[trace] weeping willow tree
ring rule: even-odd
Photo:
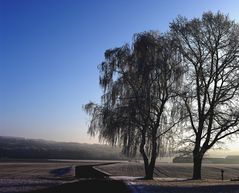
[[[145,175],[145,179],[152,179],[157,156],[159,156],[161,150],[166,148],[168,143],[171,139],[172,128],[181,120],[177,107],[174,102],[177,91],[180,87],[181,79],[183,70],[180,64],[179,58],[172,38],[167,35],[160,35],[159,33],[150,31],[134,35],[132,46],[126,44],[121,47],[107,50],[105,53],[105,60],[99,65],[100,77],[100,82],[103,92],[101,103],[98,105],[91,102],[83,106],[87,113],[91,115],[91,120],[88,132],[92,135],[99,134],[99,138],[114,145],[120,145],[124,154],[128,156],[135,156],[139,149],[144,161]]]

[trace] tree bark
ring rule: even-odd
[[[142,138],[140,146],[140,152],[143,158],[144,162],[145,176],[145,178],[147,178],[149,170],[149,161],[144,148],[145,148],[145,132],[143,129],[142,134]]]
[[[156,134],[156,129],[155,131],[152,138],[152,147],[151,158],[149,166],[149,172],[148,179],[153,179],[154,170],[157,156],[157,144],[156,139],[157,141]]]
[[[202,161],[203,156],[198,154],[200,154],[199,152],[193,155],[193,179],[197,180],[200,179],[201,179],[201,175]]]
[[[151,164],[149,165],[148,166],[145,177],[144,178],[144,179],[149,180],[153,179],[154,167],[155,166],[152,166]]]
[[[153,179],[154,171],[157,155],[157,144],[156,139],[157,141],[156,135],[156,131],[152,139],[152,148],[150,157],[147,156],[144,148],[145,146],[145,133],[146,132],[142,131],[142,138],[140,146],[140,152],[143,158],[144,162],[145,175],[144,179],[151,180],[149,179]]]
[[[157,156],[156,153],[152,153],[150,162],[147,168],[147,172],[146,170],[145,174],[146,172],[145,179],[153,179],[154,170]]]

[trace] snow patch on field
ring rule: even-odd
[[[34,190],[50,187],[62,184],[65,182],[61,181],[52,180],[40,179],[0,179],[0,192],[3,193],[9,193],[22,192]]]

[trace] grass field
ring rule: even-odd
[[[52,170],[62,168],[83,165],[95,165],[110,162],[108,161],[68,161],[60,162],[52,161],[50,162],[13,162],[9,163],[5,162],[0,163],[0,192],[3,193],[26,192],[30,190],[38,189],[60,185],[69,182],[74,182],[74,176],[56,176],[51,173]],[[143,185],[147,187],[151,186],[155,188],[160,185],[160,187],[178,187],[197,186],[199,183],[205,185],[221,185],[230,182],[229,179],[234,179],[239,177],[239,164],[204,164],[203,166],[202,175],[205,180],[199,182],[187,181],[176,182],[164,180],[168,178],[191,178],[192,174],[192,164],[159,163],[157,163],[156,170],[159,170],[158,175],[155,174],[156,180],[144,183],[144,181],[134,181],[133,184],[139,186]],[[95,166],[95,167],[108,173],[114,176],[129,176],[142,177],[144,174],[143,163],[135,162],[112,162],[112,164],[102,165]],[[220,179],[221,177],[221,169],[224,169],[224,177],[225,181],[222,183]],[[166,178],[162,180],[158,180],[161,178]],[[238,186],[239,182],[235,182]],[[238,192],[239,189],[237,185]]]
[[[53,161],[48,162],[44,161],[43,163],[40,161],[28,162],[24,162],[0,162],[0,193],[28,192],[28,191],[41,189],[49,187],[52,187],[64,184],[70,182],[74,182],[74,176],[72,175],[61,176],[57,176],[51,172],[52,170],[79,165],[92,165],[102,163],[99,161],[63,161],[59,162]]]
[[[5,163],[7,162],[0,163],[0,178],[3,179],[17,178],[28,179],[51,178],[54,176],[48,171],[58,168],[81,165],[94,165],[102,163],[106,163],[110,161],[73,161],[56,162],[45,162],[44,163],[38,162],[15,162]],[[139,177],[144,175],[143,163],[135,162],[111,162],[115,164],[111,164],[96,166],[100,169],[112,175],[121,176],[135,176]],[[221,169],[225,170],[224,171],[224,179],[230,179],[239,177],[239,164],[203,164],[202,173],[202,178],[213,179],[221,179]],[[160,171],[155,173],[160,174],[154,177],[158,177],[185,178],[192,178],[192,164],[165,163],[156,163],[156,170]]]
[[[13,178],[32,179],[47,178],[51,178],[55,177],[49,172],[54,169],[67,167],[81,165],[94,165],[102,162],[100,161],[55,161],[43,162],[43,163],[39,161],[40,162],[12,162],[8,163],[6,162],[0,163],[0,178],[2,179]]]
[[[238,178],[239,176],[239,164],[203,164],[202,173],[202,178],[211,179],[221,179],[221,171],[223,168],[224,172],[224,179],[231,179]],[[192,164],[167,163],[157,163],[156,166],[156,170],[155,170],[158,175],[155,175],[155,177],[161,177],[166,178],[164,177],[179,178],[191,178],[192,176]],[[123,163],[119,163],[112,165],[107,165],[99,166],[99,168],[113,175],[125,176],[143,176],[144,174],[144,170],[143,165],[142,163],[130,162],[121,162]]]

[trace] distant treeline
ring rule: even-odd
[[[239,155],[230,155],[232,156],[228,156],[224,158],[204,158],[203,161],[205,163],[222,164],[239,164]],[[185,157],[176,157],[173,159],[173,163],[193,163],[193,158],[189,156]]]
[[[121,150],[118,148],[114,148],[110,146],[97,144],[84,144],[76,143],[58,142],[43,140],[27,139],[23,138],[9,137],[0,137],[0,160],[11,159],[76,159],[107,160],[121,160],[126,158],[121,154]]]

